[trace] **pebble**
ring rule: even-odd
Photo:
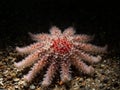
[[[86,79],[87,82],[91,82],[90,81],[89,77],[88,79]]]
[[[96,90],[94,87],[92,90]]]
[[[83,78],[81,78],[80,77],[79,82],[82,82],[83,80]]]
[[[66,90],[65,86],[64,85],[62,86],[61,87],[56,85],[55,88],[51,89],[54,90]],[[42,89],[41,88],[41,90],[42,90]]]
[[[103,64],[101,64],[101,68],[102,68],[106,65]]]
[[[105,83],[109,82],[108,81],[108,78],[105,77],[103,81]]]
[[[6,57],[10,60],[12,60],[14,58],[10,56]]]
[[[102,61],[105,63],[106,63],[106,60]]]
[[[35,88],[36,87],[32,84],[31,86],[30,84],[30,89],[34,90]]]
[[[104,86],[101,82],[99,85],[100,90],[101,89],[105,88],[104,87]]]
[[[27,86],[27,83],[26,82],[21,80],[21,81],[18,82],[19,85]]]
[[[14,78],[13,80],[16,82],[20,80],[19,78]]]
[[[17,85],[15,85],[15,89],[19,89],[19,86]]]
[[[3,78],[0,78],[0,81],[3,81]]]
[[[3,78],[0,78],[0,85],[4,86],[2,85],[4,85],[3,82]]]

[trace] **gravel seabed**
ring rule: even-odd
[[[41,84],[40,84],[42,80],[43,76],[40,76],[40,75],[44,74],[42,72],[39,76],[41,77],[37,77],[30,83],[28,83],[21,79],[21,77],[29,71],[29,68],[26,69],[21,71],[14,67],[13,63],[24,58],[26,56],[22,56],[17,53],[14,48],[10,47],[9,48],[3,49],[0,50],[0,90],[120,90],[120,57],[115,57],[103,56],[103,60],[99,63],[97,64],[93,64],[93,66],[95,69],[95,73],[91,76],[82,74],[78,74],[78,71],[76,70],[75,69],[73,73],[72,71],[73,77],[71,81],[64,84],[62,84],[59,80],[59,78],[54,80],[53,82],[50,86],[46,88],[41,86]]]

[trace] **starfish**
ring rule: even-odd
[[[28,46],[24,47],[16,47],[16,50],[20,53],[24,54],[28,54],[28,56],[24,59],[23,60],[16,63],[15,61],[14,66],[18,68],[19,69],[23,69],[34,64],[34,65],[28,73],[29,74],[24,75],[23,79],[29,82],[32,81],[35,76],[45,67],[47,67],[47,70],[45,75],[44,76],[42,83],[43,86],[49,86],[54,78],[57,71],[60,71],[60,77],[62,82],[66,82],[71,80],[71,73],[70,69],[72,65],[76,67],[79,71],[81,71],[86,74],[90,74],[94,72],[94,68],[90,65],[85,64],[85,62],[91,63],[90,64],[99,62],[102,59],[100,55],[93,55],[96,54],[106,53],[107,46],[102,47],[93,45],[89,43],[93,38],[94,37],[84,34],[75,34],[75,31],[73,27],[69,27],[62,32],[61,31],[60,29],[55,26],[53,26],[50,30],[50,34],[43,33],[38,34],[34,34],[30,33],[29,34],[33,40],[37,41],[36,42]]]

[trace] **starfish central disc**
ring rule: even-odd
[[[72,45],[66,38],[59,38],[54,40],[53,39],[53,43],[52,47],[54,50],[56,52],[60,54],[68,53],[71,49]]]

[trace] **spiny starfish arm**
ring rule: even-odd
[[[50,35],[48,34],[43,33],[41,34],[32,34],[31,32],[27,33],[29,34],[32,39],[32,40],[37,41],[43,41],[47,39],[50,39]]]
[[[76,50],[75,53],[82,59],[90,63],[96,63],[100,61],[102,59],[101,56],[98,55],[97,57],[90,55],[87,53],[85,53],[79,50]]]
[[[44,86],[49,86],[51,83],[55,74],[57,69],[58,69],[58,64],[57,66],[56,62],[52,62],[50,66],[49,66],[44,78],[42,84]]]
[[[81,42],[85,42],[83,43],[88,42],[92,40],[93,40],[94,36],[91,36],[83,34],[81,35],[77,35],[73,36],[73,37],[72,41]]]
[[[86,65],[86,64],[79,59],[75,58],[71,59],[72,64],[78,69],[80,70],[78,71],[81,71],[87,74],[90,74],[94,72],[94,68],[91,66]]]
[[[68,27],[68,28],[64,30],[63,35],[67,36],[71,36],[75,34],[75,31],[73,27]]]
[[[20,53],[24,54],[28,54],[34,51],[39,48],[42,48],[44,45],[44,43],[37,42],[39,43],[35,43],[30,45],[26,47],[23,47],[19,48],[21,47],[16,47],[16,51],[18,51]]]
[[[70,66],[71,64],[69,60],[64,60],[62,61],[61,62],[61,78],[62,82],[66,82],[71,80],[71,76],[70,72],[69,68],[70,70]]]
[[[29,82],[38,74],[36,73],[40,73],[38,72],[43,69],[44,66],[48,63],[47,58],[48,60],[48,56],[44,56],[40,59],[42,60],[40,60],[36,63],[34,65],[31,70],[32,71],[28,71],[30,72],[22,78],[27,81],[28,82]]]
[[[39,58],[41,53],[38,49],[38,51],[36,51],[33,53],[32,53],[26,57],[26,58],[21,61],[17,63],[14,63],[14,66],[20,69],[23,68],[27,67],[34,63],[38,58],[38,56]]]
[[[61,34],[61,30],[55,26],[54,26],[50,29],[50,33],[53,35],[57,35],[57,36]]]
[[[88,44],[84,43],[76,43],[74,44],[75,46],[76,47],[83,50],[88,52],[99,53],[107,53],[107,45],[106,45],[103,47],[101,47],[90,44],[86,43]]]

